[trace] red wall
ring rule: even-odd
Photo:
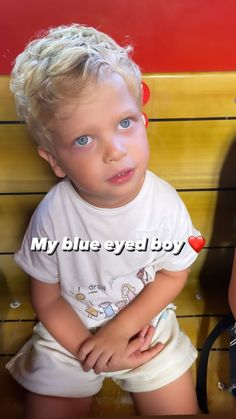
[[[141,67],[144,72],[212,71],[236,70],[236,0],[36,0],[0,0],[0,74],[6,74],[10,72],[12,62],[17,54],[21,51],[28,40],[34,37],[35,33],[50,26],[78,22],[94,26],[111,35],[119,42],[131,42],[135,48],[135,59]]]

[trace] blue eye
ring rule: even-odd
[[[123,119],[119,124],[122,128],[125,128],[123,129],[129,128],[130,124],[131,126],[131,122],[130,118],[125,118],[127,119]]]
[[[88,145],[92,140],[90,137],[85,135],[86,136],[82,136],[78,138],[75,140],[75,144],[81,147]]]

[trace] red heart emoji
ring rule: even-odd
[[[196,237],[194,236],[190,236],[188,239],[188,241],[191,247],[198,253],[201,251],[204,246],[206,242],[204,238],[201,236]]]

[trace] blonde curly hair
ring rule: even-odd
[[[108,71],[118,74],[124,79],[128,88],[137,101],[141,106],[141,74],[139,68],[129,55],[132,50],[131,46],[122,47],[107,35],[93,28],[78,24],[65,25],[49,29],[44,36],[34,40],[28,44],[22,53],[17,56],[11,75],[10,87],[15,96],[17,113],[22,120],[26,122],[29,130],[38,144],[49,150],[51,145],[50,132],[47,128],[47,124],[62,103],[72,99],[78,101],[81,93],[88,83],[105,79]]]

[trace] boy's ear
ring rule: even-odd
[[[54,157],[52,153],[48,151],[44,148],[40,146],[38,148],[38,152],[40,156],[41,157],[49,163],[56,176],[63,178],[66,176],[65,172],[64,172],[57,162],[56,158]]]

